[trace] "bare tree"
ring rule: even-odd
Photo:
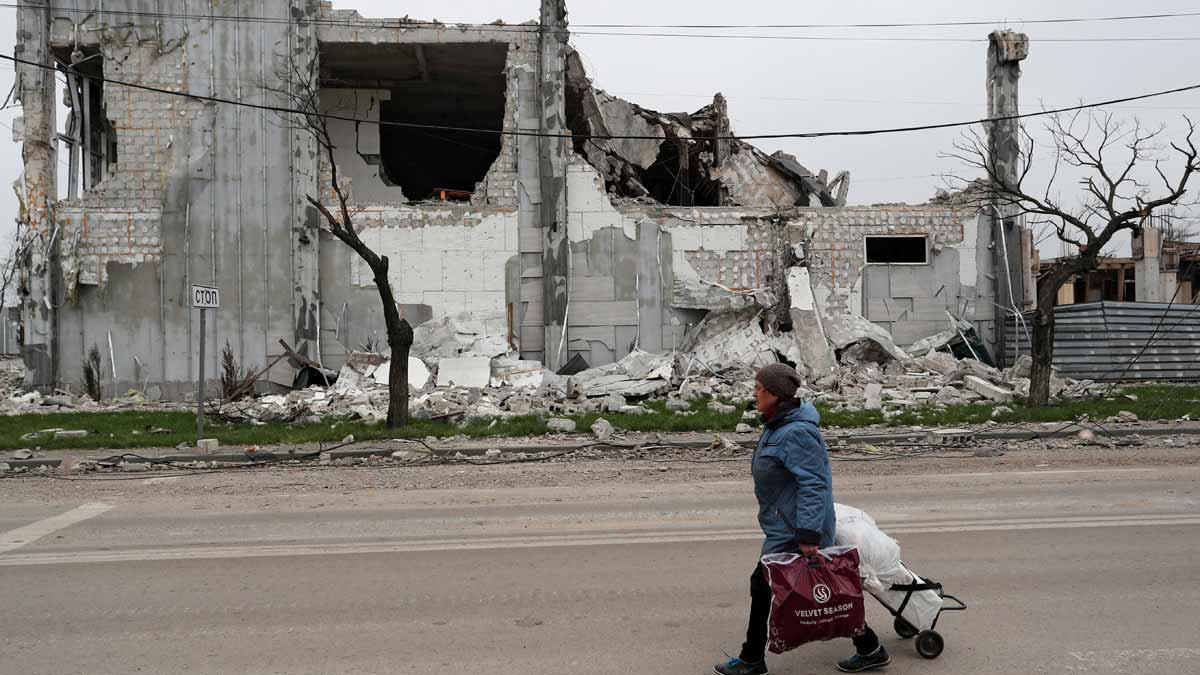
[[[328,185],[320,185],[321,193],[333,195],[333,205],[327,204],[317,195],[306,195],[306,199],[321,215],[328,231],[353,250],[370,267],[382,304],[387,340],[391,353],[387,426],[392,429],[408,423],[408,359],[414,336],[412,327],[400,314],[388,277],[390,262],[388,256],[380,256],[363,242],[354,224],[355,211],[351,208],[349,192],[341,183],[334,155],[335,145],[329,127],[329,121],[321,109],[317,63],[314,57],[307,66],[290,59],[291,71],[288,75],[290,89],[279,92],[290,100],[300,127],[311,134],[328,164]]]
[[[18,199],[19,213],[9,250],[5,258],[0,261],[0,308],[4,307],[14,280],[18,278],[18,272],[28,251],[29,244],[28,229],[28,218],[25,206],[23,193],[18,185],[14,184],[14,191]]]
[[[995,206],[1026,217],[1027,226],[1047,228],[1061,241],[1071,245],[1076,253],[1055,259],[1041,270],[1037,284],[1036,307],[1032,328],[1032,366],[1029,405],[1039,406],[1048,403],[1054,338],[1054,308],[1060,287],[1074,276],[1096,270],[1114,236],[1123,231],[1138,233],[1156,211],[1183,203],[1190,178],[1200,169],[1192,120],[1185,118],[1189,130],[1182,143],[1161,144],[1163,128],[1145,129],[1137,121],[1121,122],[1109,114],[1052,115],[1046,127],[1053,142],[1051,173],[1044,189],[1031,189],[1025,184],[1034,166],[1035,138],[1022,126],[1020,155],[1016,182],[1008,181],[980,132],[974,130],[955,143],[955,151],[949,155],[984,174],[982,182],[957,179],[974,186],[971,199],[979,207]],[[1056,191],[1060,171],[1081,174],[1082,198],[1067,206]],[[1176,165],[1179,173],[1171,178],[1165,165]]]

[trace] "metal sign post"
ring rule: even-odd
[[[191,306],[200,311],[199,360],[199,368],[197,388],[197,447],[203,438],[205,385],[206,325],[207,310],[220,308],[219,289],[207,286],[191,285]]]

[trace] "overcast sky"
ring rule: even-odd
[[[1148,0],[1138,4],[1113,0],[1013,0],[1005,4],[936,0],[845,0],[835,3],[803,3],[768,0],[716,3],[675,0],[606,0],[569,4],[569,21],[577,27],[573,39],[599,88],[663,112],[696,110],[720,91],[727,96],[735,131],[742,134],[802,132],[892,127],[980,118],[985,112],[986,35],[994,26],[1026,31],[1032,43],[1021,84],[1022,111],[1114,98],[1200,83],[1200,17],[1104,23],[1022,24],[1035,19],[1197,11],[1194,0]],[[925,202],[943,183],[940,174],[962,171],[954,161],[942,158],[960,132],[947,130],[857,138],[763,141],[758,145],[767,152],[784,149],[812,170],[851,171],[850,203]],[[939,22],[960,20],[995,21],[993,26],[868,29],[702,30],[703,34],[803,36],[838,39],[801,40],[688,38],[585,34],[591,32],[630,32],[634,29],[585,28],[581,24],[749,24]],[[533,0],[460,0],[451,14],[443,1],[338,0],[336,8],[353,8],[370,17],[396,17],[484,23],[498,19],[517,24],[537,17],[538,3]],[[7,250],[17,206],[10,185],[20,175],[20,147],[11,141],[10,127],[20,110],[11,107],[0,112],[0,250]],[[1169,135],[1180,136],[1181,115],[1200,110],[1200,93],[1189,92],[1111,109],[1151,125],[1166,124]],[[12,55],[15,36],[15,9],[0,6],[0,50]],[[0,103],[13,85],[12,68],[0,66]],[[1056,42],[1083,38],[1153,38],[1157,40]]]

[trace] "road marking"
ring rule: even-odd
[[[1070,673],[1128,673],[1132,667],[1143,673],[1149,664],[1159,664],[1176,672],[1180,672],[1185,667],[1192,672],[1196,672],[1184,662],[1193,662],[1200,658],[1200,648],[1142,648],[1076,652],[1068,652],[1066,662],[1039,668],[1039,672]],[[1150,667],[1157,672],[1160,668]]]
[[[54,532],[102,514],[112,509],[111,505],[96,502],[85,504],[64,513],[0,534],[0,554],[15,550],[33,542]]]
[[[1141,473],[1163,471],[1163,466],[1153,468],[1134,468],[1054,470],[977,472],[937,474],[937,478],[952,478],[1012,476],[1040,476],[1086,474],[1116,474]],[[909,476],[899,474],[895,477],[925,477],[919,474],[913,474]]]
[[[27,553],[0,556],[0,566],[49,565],[59,564],[313,556],[325,555],[381,554],[597,546],[699,543],[761,540],[761,532],[746,528],[729,529],[661,528],[647,531],[599,531],[537,535],[522,533],[500,536],[417,538],[378,542],[235,545],[219,546],[184,546],[165,548]],[[1116,527],[1200,526],[1200,514],[1161,514],[1155,515],[1100,517],[1087,516],[1032,519],[953,521],[883,525],[885,532],[896,534],[930,534],[968,532]]]

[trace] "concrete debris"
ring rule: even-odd
[[[733,135],[726,98],[718,93],[711,104],[691,113],[658,113],[593,88],[579,53],[569,50],[566,59],[567,126],[576,134],[575,150],[603,176],[608,191],[615,196],[685,206],[745,206],[749,207],[830,206],[845,205],[850,178],[845,171],[830,181],[825,171],[813,173],[784,152],[769,156],[748,143],[729,137]],[[691,189],[677,189],[680,183]]]
[[[556,376],[545,369],[540,362],[515,359],[507,357],[500,357],[492,361],[492,371],[490,386],[498,388],[507,386],[522,389],[537,389],[548,379],[554,380]]]
[[[576,429],[576,423],[572,420],[564,418],[555,418],[548,420],[547,425],[548,430],[553,433],[573,433]]]
[[[597,440],[605,441],[611,438],[615,430],[611,423],[602,418],[598,418],[591,426],[591,430]]]
[[[743,423],[739,423],[735,428],[735,433],[753,433],[755,430],[755,428],[747,424]]]
[[[673,398],[666,401],[666,408],[670,411],[678,412],[690,410],[691,404],[688,402],[681,399]]]
[[[490,358],[483,356],[467,356],[469,357],[443,358],[438,362],[437,377],[437,387],[459,387],[482,388],[489,386],[491,379],[491,363]]]
[[[688,372],[710,372],[719,373],[730,369],[753,370],[779,361],[777,354],[787,352],[794,342],[788,337],[764,332],[759,320],[759,310],[711,314],[704,318],[685,342],[684,350]]]
[[[625,397],[644,397],[663,392],[670,387],[676,361],[672,355],[657,355],[635,350],[616,363],[586,370],[568,377],[567,390],[591,398],[619,394]]]
[[[409,353],[432,364],[440,359],[456,357],[476,357],[491,358],[509,353],[513,348],[509,341],[507,318],[502,314],[485,315],[481,316],[473,313],[462,313],[424,321],[414,329],[414,341]]]
[[[12,458],[19,460],[29,459],[33,457],[33,452],[28,449],[20,449],[12,452]]]
[[[85,430],[63,430],[55,432],[54,437],[57,440],[79,438],[84,438],[88,436],[89,432]]]
[[[865,402],[864,407],[869,410],[881,410],[883,406],[882,399],[883,385],[877,382],[873,382],[866,385],[864,392],[865,394]]]
[[[431,371],[421,359],[410,356],[408,360],[408,378],[410,389],[418,391],[425,389],[430,382]],[[369,377],[376,384],[387,387],[390,383],[390,370],[393,362],[389,359],[368,370],[364,375]],[[339,385],[342,381],[342,376],[339,376]],[[342,374],[346,372],[344,366]]]
[[[620,394],[613,393],[605,397],[601,403],[601,410],[616,412],[628,406],[628,402],[626,401],[625,397]]]
[[[1123,423],[1134,423],[1139,421],[1138,415],[1130,411],[1123,411],[1118,412],[1116,421]]]
[[[1004,403],[1012,401],[1014,395],[1012,390],[997,386],[975,375],[966,375],[963,380],[966,387],[991,400]]]
[[[707,407],[710,411],[720,414],[730,414],[736,412],[737,408],[735,406],[722,403],[718,401],[710,401]]]
[[[886,330],[862,317],[855,315],[844,314],[831,319],[827,327],[827,336],[843,365],[855,365],[865,363],[873,363],[882,364],[892,360],[901,361],[908,359],[909,355],[895,344],[891,336]]]
[[[1007,406],[996,406],[992,411],[990,416],[994,419],[1005,415],[1014,413],[1013,409]]]

